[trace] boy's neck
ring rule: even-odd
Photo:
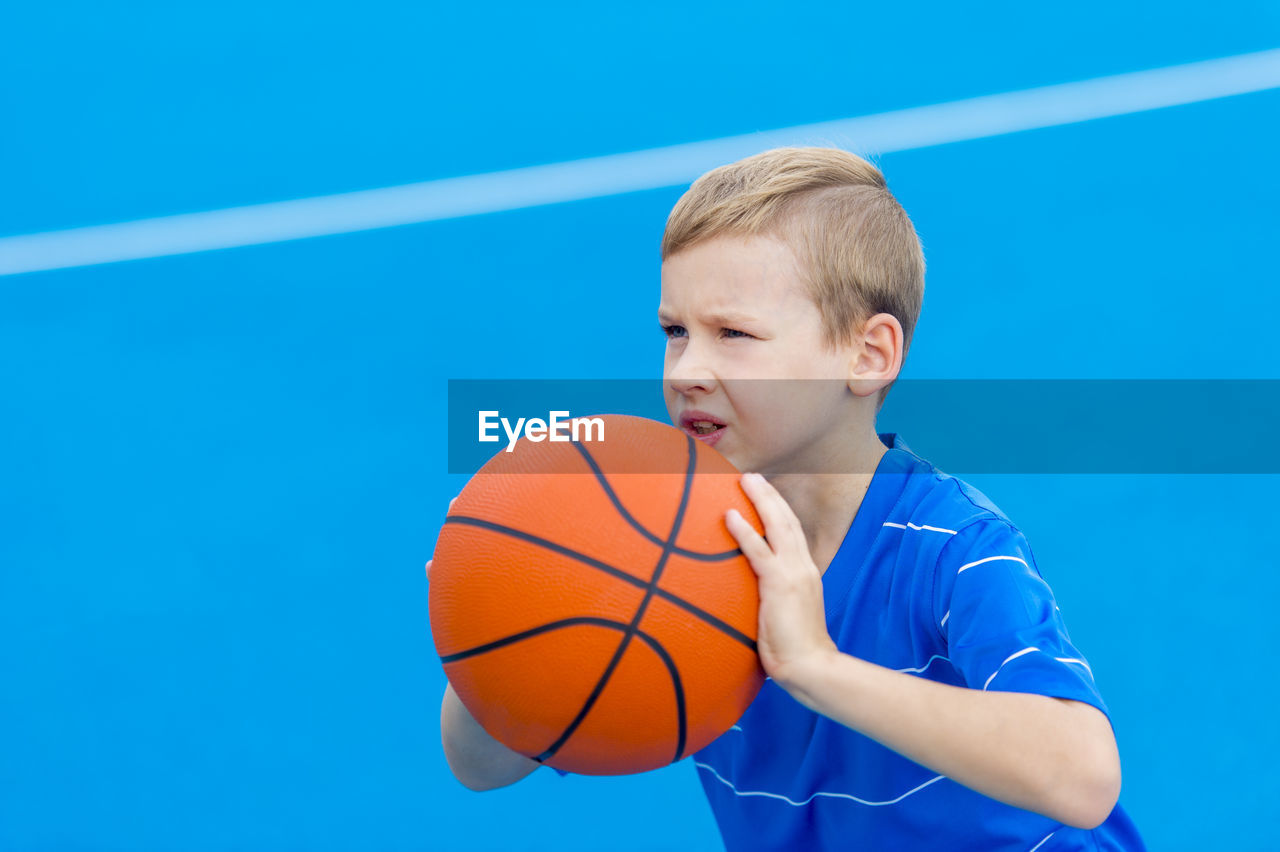
[[[785,499],[797,516],[805,533],[811,556],[820,573],[825,573],[843,541],[870,485],[879,462],[888,449],[872,430],[872,434],[853,450],[853,473],[817,474],[770,474],[768,479]]]

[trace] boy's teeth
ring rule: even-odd
[[[692,424],[696,431],[700,434],[708,434],[716,429],[716,425],[708,421],[694,421]]]

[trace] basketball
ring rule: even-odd
[[[667,424],[632,416],[602,415],[604,440],[516,441],[510,452],[500,451],[468,482],[447,515],[435,549],[429,589],[430,621],[437,653],[459,699],[489,734],[515,751],[550,766],[585,775],[622,775],[660,768],[703,748],[738,721],[766,680],[756,652],[759,599],[755,575],[723,523],[726,510],[734,507],[763,535],[762,524],[739,484],[739,471],[714,449]]]

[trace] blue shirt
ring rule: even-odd
[[[918,677],[980,690],[1024,692],[1077,700],[1107,712],[1084,656],[1073,646],[1049,588],[1040,575],[1026,537],[979,491],[914,454],[896,433],[879,435],[887,447],[839,551],[822,577],[828,631],[842,652]],[[1144,850],[1134,824],[1119,805],[1102,825],[1088,832],[978,794],[805,707],[769,679],[737,724],[692,757],[728,850],[1019,850]]]
[[[842,545],[822,578],[828,632],[842,652],[918,677],[980,690],[1032,693],[1081,701],[1108,713],[1084,656],[1073,647],[1050,589],[1041,577],[1026,537],[984,494],[914,454],[897,434],[880,434],[887,447]],[[691,756],[728,850],[914,850],[1050,852],[1057,850],[1146,850],[1133,823],[1119,805],[1102,825],[1088,832],[997,801],[969,789],[800,704],[770,679],[731,730]]]

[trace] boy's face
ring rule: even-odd
[[[836,469],[857,424],[852,409],[857,399],[848,386],[858,359],[856,346],[826,347],[823,342],[822,319],[803,282],[798,262],[788,246],[773,237],[716,237],[671,256],[662,266],[659,320],[668,337],[664,364],[664,395],[674,425],[721,451],[739,470],[779,473]]]

